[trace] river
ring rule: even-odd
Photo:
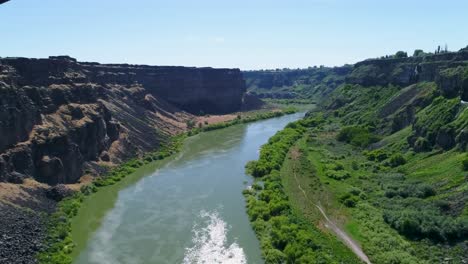
[[[253,263],[263,263],[259,243],[250,225],[245,209],[245,203],[242,191],[252,180],[245,172],[244,165],[250,160],[257,159],[260,146],[285,125],[302,117],[304,113],[298,113],[281,117],[204,133],[187,139],[181,152],[171,159],[154,163],[144,167],[124,181],[100,192],[86,200],[72,224],[72,237],[79,244],[74,252],[75,264],[83,264],[154,263],[158,264],[193,263]]]

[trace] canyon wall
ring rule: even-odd
[[[19,183],[26,177],[32,177],[41,182],[51,184],[76,182],[84,173],[97,174],[108,165],[117,164],[128,158],[154,149],[170,135],[182,131],[186,126],[185,122],[193,118],[193,114],[206,113],[226,113],[240,110],[245,87],[241,72],[237,69],[192,68],[184,67],[162,67],[156,66],[79,62],[67,56],[59,56],[46,59],[11,58],[0,58],[0,180]]]
[[[365,86],[372,86],[379,85],[383,86],[391,84],[401,86],[407,86],[419,82],[436,82],[441,83],[442,70],[459,67],[466,67],[468,59],[468,50],[462,50],[458,52],[454,52],[416,57],[401,58],[373,59],[366,60],[355,64],[352,72],[346,78],[347,83],[357,84]],[[442,90],[448,89],[447,85],[441,87]]]
[[[457,52],[437,54],[427,54],[423,56],[400,58],[385,58],[364,60],[353,65],[346,65],[339,67],[310,67],[306,69],[286,69],[251,71],[243,72],[245,77],[248,91],[263,98],[301,99],[305,98],[319,101],[326,97],[336,88],[343,84],[354,84],[368,87],[373,86],[384,86],[391,85],[403,87],[420,82],[436,82],[445,96],[450,97],[461,96],[463,100],[468,101],[468,86],[465,82],[464,73],[468,59],[468,49],[463,49]]]
[[[350,73],[352,69],[352,65],[347,65],[340,67],[310,67],[306,69],[286,69],[251,71],[243,71],[249,93],[256,95],[261,98],[286,99],[317,99],[328,94],[345,81],[345,76]]]

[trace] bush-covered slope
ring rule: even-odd
[[[333,219],[337,220],[355,240],[359,241],[364,251],[373,263],[468,263],[468,117],[467,90],[468,54],[464,51],[451,53],[405,58],[387,58],[370,60],[354,65],[352,70],[343,76],[344,82],[330,89],[326,97],[321,97],[320,107],[308,114],[303,123],[312,122],[312,126],[302,126],[300,139],[293,143],[286,144],[292,152],[295,148],[300,149],[301,165],[296,173],[286,172],[281,175],[281,189],[287,203],[283,205],[316,227],[324,226],[317,208],[305,205],[310,203],[321,204]],[[298,190],[306,192],[307,199],[298,194]],[[252,197],[250,197],[248,211],[252,212]],[[271,170],[266,173],[265,183],[269,181]],[[250,164],[255,170],[262,159],[261,155],[259,163]],[[284,160],[285,154],[276,158]],[[319,125],[314,120],[323,120]]]

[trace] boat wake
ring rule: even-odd
[[[192,241],[194,245],[190,248],[186,248],[185,258],[184,256],[183,264],[213,264],[217,263],[230,264],[243,264],[247,263],[245,254],[243,249],[235,242],[230,245],[227,244],[227,233],[229,228],[216,211],[210,212],[202,211],[200,215],[202,220],[200,224],[195,224],[192,231],[193,235]]]

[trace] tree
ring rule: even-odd
[[[406,163],[406,159],[400,154],[395,154],[391,156],[389,163],[391,167],[397,167]]]
[[[190,129],[194,128],[196,123],[194,119],[193,121],[191,118],[191,120],[187,120],[186,123],[187,128]]]
[[[464,171],[468,171],[468,156],[466,157],[465,158],[462,162],[463,169]]]
[[[424,51],[420,49],[416,49],[413,54],[413,57],[419,57],[424,55]]]
[[[402,51],[398,51],[395,55],[395,58],[407,58],[408,56],[406,52]]]

